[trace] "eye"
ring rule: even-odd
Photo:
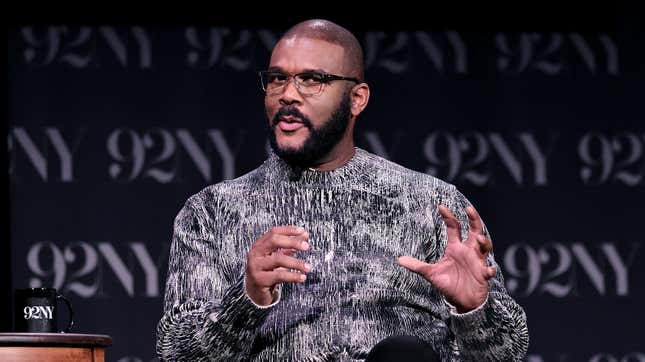
[[[304,73],[298,75],[298,80],[299,78],[300,83],[306,86],[312,86],[319,85],[322,81],[322,75],[318,73]]]
[[[286,74],[282,73],[268,73],[267,76],[268,82],[271,83],[282,83],[286,82],[288,77]]]

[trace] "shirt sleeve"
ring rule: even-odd
[[[525,312],[521,306],[509,295],[505,287],[502,273],[491,251],[487,258],[487,265],[496,267],[496,275],[489,280],[489,293],[485,302],[479,307],[467,313],[457,313],[456,310],[451,310],[448,325],[455,338],[456,347],[461,360],[468,361],[487,361],[492,360],[515,361],[521,361],[525,360],[529,342],[529,337]],[[469,201],[453,186],[452,197],[445,201],[445,205],[450,209],[460,222],[463,241],[468,233],[469,224],[465,209],[470,205]],[[484,225],[484,234],[490,238],[489,232]],[[446,238],[445,227],[442,227],[442,238]]]
[[[173,237],[170,251],[168,271],[164,301],[164,312],[157,326],[157,336],[156,351],[161,360],[176,361],[214,361],[247,360],[258,325],[265,317],[271,306],[262,308],[254,304],[246,294],[244,287],[244,267],[245,255],[233,255],[230,247],[224,248],[227,233],[234,232],[234,222],[229,222],[225,217],[219,216],[202,202],[196,202],[194,197],[188,200],[175,219]]]

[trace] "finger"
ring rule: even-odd
[[[446,224],[447,230],[447,235],[448,243],[455,242],[461,242],[461,227],[459,222],[449,209],[443,205],[439,205],[439,211]]]
[[[258,258],[258,266],[260,270],[267,271],[272,271],[279,267],[283,267],[287,269],[294,269],[299,270],[306,273],[312,271],[312,265],[306,262],[290,256],[283,255],[283,254],[276,253],[264,258]]]
[[[269,249],[271,245],[265,245],[270,239],[277,235],[282,235],[297,236],[302,234],[307,231],[303,228],[298,226],[290,225],[285,226],[277,226],[273,227],[269,230],[253,243],[252,247],[249,251],[249,255],[254,254],[260,254],[265,255],[273,251]]]
[[[288,225],[286,226],[276,226],[271,228],[256,241],[256,243],[260,243],[270,238],[274,235],[289,235],[294,236],[299,235],[307,231],[302,227],[297,226],[293,225]]]
[[[469,223],[469,231],[477,235],[483,235],[483,225],[480,216],[476,210],[473,206],[469,206],[465,208]]]
[[[263,240],[256,243],[250,252],[255,255],[267,255],[272,253],[280,248],[284,249],[309,250],[309,243],[306,241],[309,239],[309,235],[306,231],[296,235],[289,235],[272,233],[271,235]]]
[[[278,252],[285,255],[290,256],[292,256],[296,254],[299,250],[291,248],[289,249],[284,249],[280,248],[276,251]]]
[[[481,254],[484,256],[486,255],[493,250],[493,246],[491,240],[485,236],[480,234],[476,236],[477,244],[477,246]]]
[[[485,275],[484,275],[486,280],[493,278],[496,274],[497,269],[496,268],[495,266],[489,266],[491,267],[486,267]]]
[[[276,226],[271,229],[266,233],[271,233],[275,234],[293,236],[299,235],[305,232],[306,231],[304,227],[292,225],[288,225],[286,226]]]
[[[263,235],[261,239],[265,240],[265,241],[270,239],[276,236],[291,236],[296,237],[307,233],[306,229],[302,227],[293,225],[288,225],[286,226],[276,226],[272,228]]]
[[[428,275],[432,267],[432,265],[421,261],[415,258],[408,256],[402,256],[397,259],[397,263],[411,271],[412,271],[425,277]]]
[[[272,287],[280,283],[285,282],[302,282],[306,280],[306,276],[307,275],[295,272],[291,272],[285,269],[282,269],[274,271],[257,273],[253,278],[254,283],[259,287]]]
[[[271,285],[273,285],[284,282],[293,283],[300,283],[306,281],[306,275],[301,273],[293,272],[283,269],[270,272],[266,272],[272,283]]]

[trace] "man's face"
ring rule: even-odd
[[[344,137],[350,118],[350,98],[347,81],[334,81],[324,85],[322,92],[316,95],[302,96],[291,78],[285,88],[277,94],[267,94],[265,98],[265,109],[269,122],[271,146],[278,155],[290,162],[306,166],[328,154],[331,149]],[[346,76],[343,59],[344,51],[342,47],[322,40],[306,38],[280,40],[272,54],[269,69],[290,74],[295,74],[310,71],[323,72]]]

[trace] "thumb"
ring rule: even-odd
[[[412,257],[408,256],[402,256],[397,259],[397,263],[402,266],[411,271],[425,276],[431,269],[432,265],[424,262]]]

